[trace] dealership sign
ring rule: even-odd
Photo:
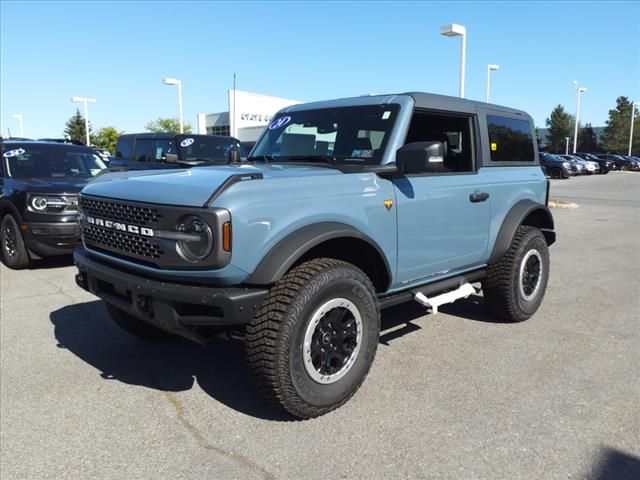
[[[269,125],[275,114],[280,110],[288,106],[300,103],[299,101],[247,92],[236,90],[229,90],[229,107],[230,131],[232,136],[238,137],[238,131],[246,128],[265,127]]]

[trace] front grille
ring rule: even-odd
[[[162,220],[163,216],[156,207],[145,207],[86,198],[82,197],[80,201],[80,205],[82,210],[85,215],[147,227],[151,227],[155,224],[157,224]]]
[[[84,244],[89,247],[104,251],[112,252],[121,256],[155,264],[162,260],[166,252],[167,244],[160,239],[106,227],[101,224],[96,224],[83,221],[82,230]],[[82,196],[79,203],[83,218],[90,217],[104,221],[111,221],[133,226],[150,228],[156,230],[162,226],[164,217],[159,208],[142,204],[132,204],[119,201],[104,200]]]
[[[85,243],[99,248],[120,252],[126,255],[134,255],[150,259],[159,259],[165,253],[158,244],[152,239],[110,229],[99,227],[85,223],[83,229],[84,239]]]

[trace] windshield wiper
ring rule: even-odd
[[[250,162],[253,161],[258,161],[269,162],[274,160],[274,157],[269,155],[259,155],[255,156],[249,156],[246,160]]]
[[[312,162],[322,161],[334,165],[338,163],[336,158],[324,155],[288,155],[279,158],[284,159],[297,161]]]

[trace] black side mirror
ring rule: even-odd
[[[166,153],[165,156],[165,161],[168,163],[177,163],[178,161],[178,155],[173,153]]]
[[[405,145],[396,152],[396,165],[400,173],[408,174],[434,172],[435,173],[448,171],[444,165],[444,146],[443,142],[437,141],[429,141],[425,142],[420,142],[410,143]]]
[[[238,163],[241,161],[241,156],[240,151],[237,147],[233,147],[228,150],[227,155],[227,161],[229,164]]]

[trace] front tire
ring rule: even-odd
[[[483,282],[484,298],[491,312],[502,320],[509,322],[521,322],[531,317],[538,309],[544,297],[549,276],[549,250],[544,236],[539,229],[527,226],[520,226],[516,232],[509,249],[502,259],[496,263],[489,266],[487,276]]]
[[[30,267],[31,260],[27,250],[17,222],[10,213],[4,216],[0,225],[0,245],[2,258],[7,267],[18,270]]]
[[[246,341],[247,361],[251,375],[261,394],[296,417],[307,419],[322,415],[341,406],[351,398],[365,379],[376,353],[380,328],[380,312],[374,288],[370,280],[361,270],[350,264],[333,259],[321,258],[308,261],[292,269],[273,287],[254,320],[247,326]]]
[[[163,341],[173,336],[171,334],[159,328],[153,326],[128,314],[119,308],[107,302],[106,305],[107,309],[111,318],[122,330],[135,337],[148,342],[156,342]]]

